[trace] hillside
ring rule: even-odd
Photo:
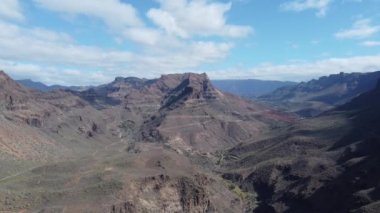
[[[0,116],[3,121],[1,127],[2,134],[1,135],[1,155],[22,160],[48,160],[53,156],[58,158],[64,156],[68,157],[85,150],[90,150],[109,140],[110,135],[105,131],[106,127],[103,124],[105,119],[103,114],[78,97],[68,92],[60,91],[45,93],[25,88],[10,78],[3,71],[0,74],[1,99]],[[96,125],[96,132],[93,130]],[[74,141],[78,142],[73,146]]]
[[[280,88],[270,94],[259,97],[259,100],[273,105],[290,112],[296,113],[304,117],[311,117],[348,102],[352,99],[365,92],[372,90],[376,85],[377,81],[380,77],[380,72],[364,73],[343,73],[322,77],[316,80],[301,83],[294,86],[291,86]]]
[[[380,138],[380,116],[379,111],[380,83],[377,88],[361,95],[344,105],[315,118],[306,120],[285,130],[277,136],[269,139],[254,142],[248,145],[241,145],[229,150],[225,155],[222,168],[225,172],[223,177],[237,184],[244,191],[257,193],[259,206],[255,211],[262,212],[378,212],[380,199],[378,181],[380,177],[380,161],[378,157]]]

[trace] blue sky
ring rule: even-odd
[[[243,79],[252,78],[259,79],[304,81],[320,76],[341,72],[366,72],[380,70],[380,0],[286,0],[282,1],[242,0],[219,1],[205,0],[146,0],[140,1],[120,0],[3,0],[0,6],[0,67],[16,79],[28,78],[48,84],[79,85],[99,84],[111,81],[117,76],[133,76],[151,78],[158,77],[163,74],[189,72],[205,72],[213,79]]]

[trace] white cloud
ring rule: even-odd
[[[129,58],[131,58],[131,53],[127,52],[109,51],[105,51],[96,47],[78,45],[70,41],[73,39],[68,35],[63,33],[58,33],[51,31],[39,29],[30,29],[24,28],[8,23],[0,21],[0,50],[0,58],[5,59],[19,60],[21,61],[25,60],[50,64],[59,64],[63,65],[67,64],[81,66],[90,66],[107,67],[119,63],[123,63]]]
[[[27,29],[14,24],[0,21],[0,67],[16,78],[30,78],[50,84],[77,85],[82,85],[106,83],[110,81],[116,76],[132,76],[152,78],[164,74],[193,71],[198,72],[205,72],[198,67],[203,64],[217,62],[226,58],[233,47],[232,43],[204,41],[194,41],[180,42],[168,49],[159,48],[156,50],[137,53],[109,50],[91,46],[78,45],[69,35],[41,29]],[[380,55],[364,56],[341,58],[333,58],[312,62],[293,62],[278,65],[270,64],[263,64],[251,69],[238,69],[234,68],[218,71],[209,71],[208,74],[215,79],[242,78],[253,78],[271,80],[286,80],[299,81],[339,72],[364,72],[380,70]]]
[[[362,39],[367,38],[373,35],[379,31],[380,30],[380,26],[376,25],[372,25],[371,20],[372,19],[361,19],[354,22],[352,27],[350,29],[342,30],[336,33],[335,37],[339,39]]]
[[[118,0],[63,0],[33,0],[39,6],[46,9],[58,12],[75,15],[83,15],[97,18],[103,21],[110,27],[118,30],[126,28],[124,27],[137,26],[142,26],[143,22],[139,18],[137,12],[133,6]]]
[[[194,36],[209,36],[238,37],[244,37],[253,32],[252,28],[247,26],[231,25],[226,23],[226,19],[225,15],[231,8],[231,3],[223,3],[211,2],[204,0],[157,0],[160,4],[160,9],[150,9],[147,14],[147,17],[151,19],[155,24],[169,34],[178,36],[182,38],[188,38]],[[206,16],[208,20],[204,20]]]
[[[102,21],[121,37],[128,39],[138,45],[136,50],[131,51],[107,49],[93,46],[78,44],[73,37],[68,34],[31,26],[26,27],[22,25],[0,20],[0,69],[3,69],[17,77],[27,77],[50,84],[79,85],[106,83],[116,76],[158,77],[162,74],[186,72],[196,69],[205,64],[217,62],[227,57],[234,46],[232,42],[215,41],[214,37],[243,37],[254,31],[250,27],[227,24],[225,15],[231,8],[231,4],[213,3],[206,0],[178,0],[160,1],[160,8],[152,9],[147,12],[148,19],[153,21],[158,26],[153,28],[139,18],[136,10],[130,4],[124,3],[120,0],[83,0],[79,1],[69,0],[33,0],[38,7],[61,13],[96,18]],[[204,17],[208,17],[208,21],[204,21]]]
[[[375,47],[380,46],[380,41],[365,41],[361,43],[362,46],[371,47]]]
[[[140,28],[137,27],[133,28],[129,28],[125,30],[124,29],[123,36],[134,42],[147,45],[155,45],[160,41],[162,36],[160,32],[156,30],[151,28],[142,27]]]
[[[226,57],[233,46],[232,44],[226,43],[202,42],[192,42],[188,44],[185,44],[173,53],[174,52],[169,52],[158,54],[148,55],[144,57],[137,59],[139,63],[135,63],[134,69],[139,70],[150,70],[158,75],[160,72],[165,73],[176,73],[185,71],[188,69],[193,69],[202,64],[215,62]]]
[[[87,71],[71,69],[60,68],[49,66],[43,66],[31,63],[23,63],[11,61],[4,60],[0,60],[0,65],[1,69],[5,71],[13,78],[18,80],[23,79],[31,79],[42,82],[52,85],[54,84],[71,86],[72,85],[97,85],[106,82],[111,82],[114,76],[110,76],[100,71],[96,70],[89,70]]]
[[[231,8],[231,3],[217,3],[206,0],[156,0],[160,3],[160,8],[152,8],[146,14],[148,20],[152,21],[156,26],[152,27],[145,23],[139,18],[135,9],[130,4],[124,3],[120,0],[84,0],[80,1],[70,0],[34,0],[40,7],[51,10],[67,14],[84,15],[101,19],[116,32],[120,43],[124,38],[139,45],[143,45],[141,49],[146,52],[154,51],[158,52],[175,50],[195,41],[201,36],[206,40],[209,36],[228,37],[243,37],[253,32],[252,28],[248,26],[240,26],[227,24],[225,15]],[[203,18],[207,16],[207,21]]]
[[[203,42],[191,41],[175,43],[171,42],[172,46],[168,49],[157,47],[157,50],[152,48],[139,53],[133,52],[104,49],[92,46],[88,46],[76,44],[73,38],[66,34],[42,29],[34,29],[24,28],[14,24],[0,21],[0,61],[1,59],[0,68],[12,74],[16,72],[21,72],[23,68],[27,72],[31,72],[27,76],[32,76],[33,78],[50,84],[57,83],[68,85],[85,85],[89,83],[106,83],[111,78],[117,76],[157,77],[161,74],[168,73],[175,73],[188,71],[206,63],[213,63],[226,57],[230,51],[233,45],[229,43],[219,42]],[[97,73],[97,76],[104,76],[98,79],[88,77],[92,73]],[[67,70],[71,70],[70,78],[69,76],[62,77]],[[79,72],[81,75],[72,75]],[[164,46],[166,41],[162,41]]]
[[[332,0],[297,0],[293,1],[287,2],[281,5],[281,9],[288,11],[294,11],[298,12],[306,10],[317,10],[316,14],[318,17],[322,17],[326,15],[329,6],[332,2]]]
[[[22,13],[22,8],[20,2],[17,0],[2,0],[0,4],[0,18],[4,18],[6,19],[18,21],[22,21],[25,19],[23,14]]]
[[[147,16],[160,27],[164,29],[168,34],[172,35],[177,35],[184,38],[189,36],[187,32],[179,27],[176,20],[172,15],[165,11],[156,9],[152,9],[148,11]]]
[[[380,55],[375,55],[373,56],[361,56],[342,58],[333,58],[312,62],[298,62],[280,65],[264,64],[251,69],[243,69],[239,70],[235,69],[207,72],[211,77],[217,79],[249,78],[268,80],[278,80],[301,81],[306,81],[323,76],[343,72],[349,73],[352,72],[365,72],[380,71]]]

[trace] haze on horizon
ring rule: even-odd
[[[213,79],[252,79],[298,81],[307,80],[324,75],[341,72],[367,72],[380,70],[380,0],[297,0],[275,1],[237,0],[224,1],[202,0],[160,0],[138,1],[116,0],[65,0],[2,0],[0,7],[0,69],[4,70],[16,79],[28,78],[48,84],[75,85],[94,85],[109,82],[117,76],[132,76],[150,78],[157,77],[163,74],[189,72],[206,73]]]

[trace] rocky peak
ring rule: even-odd
[[[215,99],[216,97],[216,90],[212,84],[208,77],[205,73],[201,74],[196,74],[190,73],[188,76],[188,83],[187,87],[188,87],[192,88],[193,92],[193,98],[202,99],[200,98],[209,99]]]
[[[145,79],[141,79],[136,77],[129,77],[125,78],[121,77],[116,77],[114,81],[110,84],[113,86],[120,87],[135,87],[133,88],[141,87],[143,86],[146,80]]]
[[[114,83],[130,83],[139,82],[143,82],[144,80],[145,79],[141,79],[136,77],[125,77],[127,78],[121,77],[116,77],[114,81]]]
[[[182,80],[179,85],[172,90],[167,96],[164,101],[164,107],[171,107],[180,105],[189,100],[198,100],[199,102],[203,101],[212,100],[217,98],[217,93],[215,88],[214,88],[206,74],[201,74],[187,73],[182,75]]]

